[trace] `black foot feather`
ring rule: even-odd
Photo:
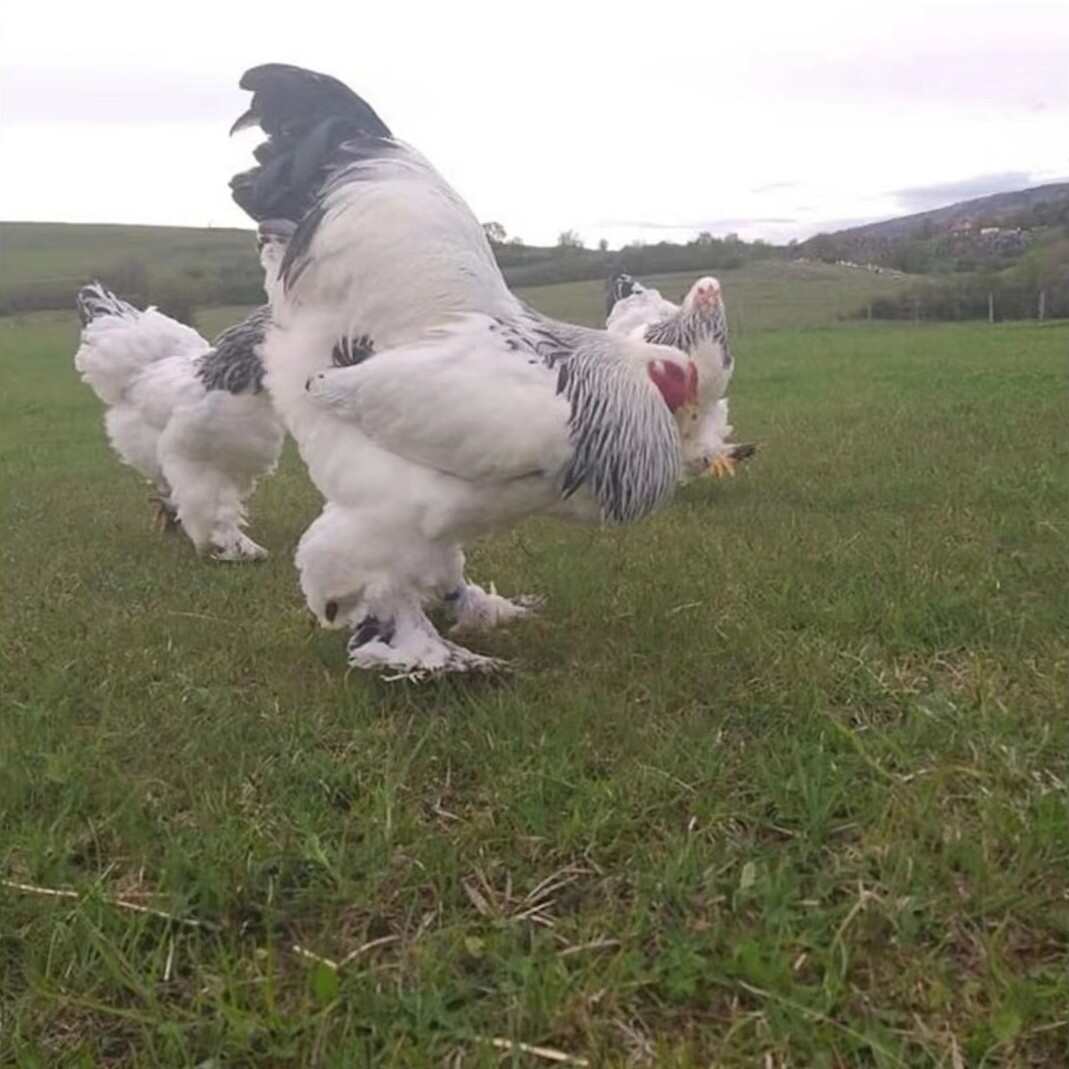
[[[357,649],[374,640],[379,640],[389,646],[394,634],[394,626],[392,621],[381,621],[373,615],[368,615],[358,623],[351,636],[348,643],[349,651]]]

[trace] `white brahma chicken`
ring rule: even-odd
[[[507,289],[481,226],[462,199],[420,154],[395,138],[374,111],[340,81],[298,68],[273,63],[247,71],[240,84],[255,95],[234,129],[259,124],[269,137],[255,152],[260,165],[232,180],[234,200],[256,220],[277,215],[300,220],[284,259],[263,354],[267,386],[327,504],[301,541],[295,556],[306,601],[323,626],[350,629],[350,665],[416,679],[437,671],[489,671],[501,665],[441,637],[424,611],[442,599],[462,627],[491,626],[530,613],[533,599],[508,600],[465,581],[462,542],[539,512],[610,524],[637,521],[668,501],[680,475],[680,439],[674,414],[694,403],[700,385],[694,365],[680,350],[547,320],[518,301]]]
[[[656,289],[646,287],[626,273],[618,273],[610,278],[607,289],[607,331],[655,343],[672,345],[686,352],[697,366],[700,381],[698,404],[690,410],[681,431],[685,472],[690,476],[707,472],[717,477],[735,474],[735,464],[753,455],[757,448],[752,444],[735,444],[728,441],[733,430],[728,421],[727,387],[734,369],[734,361],[729,347],[726,311],[720,285],[717,279],[706,275],[693,284],[680,307],[666,300]]]
[[[157,523],[167,530],[180,524],[197,549],[220,561],[259,560],[268,552],[244,534],[245,504],[258,478],[274,470],[284,438],[284,428],[263,386],[264,370],[258,352],[271,313],[265,305],[209,343],[199,333],[150,307],[142,312],[95,283],[83,287],[76,297],[83,328],[74,366],[108,409],[105,420],[109,440],[120,458],[154,483]],[[267,293],[271,291],[293,223],[274,219],[261,226],[259,240]]]

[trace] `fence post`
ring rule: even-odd
[[[1038,311],[1038,319],[1042,322],[1045,318],[1045,314],[1046,292],[1044,288],[1039,294]]]
[[[993,292],[989,292],[988,297],[988,320],[990,324],[994,324],[995,318],[994,297]]]

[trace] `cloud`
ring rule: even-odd
[[[954,181],[906,188],[890,191],[889,196],[893,197],[906,213],[921,212],[945,206],[956,202],[998,193],[1018,191],[1035,183],[1032,174],[1024,171],[1009,171],[1000,173],[979,175]]]
[[[829,234],[887,220],[888,215],[865,215],[858,216],[831,218],[823,218],[807,224],[798,235],[799,240],[804,240],[817,234]]]
[[[761,185],[759,186],[751,187],[750,192],[754,194],[760,194],[797,188],[803,184],[799,181],[793,179],[788,181],[779,181]]]
[[[59,123],[66,122],[109,124],[114,123],[153,123],[215,120],[226,122],[241,110],[244,95],[237,90],[235,78],[197,76],[168,70],[34,69],[12,67],[4,71],[0,83],[3,93],[5,123],[12,124]]]
[[[740,217],[708,219],[675,223],[652,221],[618,219],[600,221],[592,225],[608,227],[625,227],[640,230],[671,231],[677,230],[688,231],[708,231],[713,232],[738,229],[743,227],[759,225],[789,225],[799,222],[797,218],[777,217]]]
[[[1067,24],[1064,4],[1060,12],[1030,22],[1023,14],[1011,18],[1008,9],[1001,9],[998,24],[972,24],[973,12],[957,16],[958,27],[946,26],[923,37],[903,33],[899,39],[878,37],[857,41],[855,46],[811,55],[801,52],[784,58],[771,76],[774,84],[790,89],[798,97],[828,97],[861,96],[871,107],[877,103],[893,106],[921,103],[929,107],[949,106],[960,112],[1028,114],[1041,110],[1069,108],[1069,66],[1065,62],[1064,37]]]

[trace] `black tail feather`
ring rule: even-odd
[[[95,319],[105,316],[137,315],[137,310],[131,305],[106,289],[100,282],[94,281],[78,289],[75,300],[77,312],[83,327]]]
[[[273,216],[301,220],[322,184],[325,169],[335,162],[344,143],[370,139],[391,139],[392,133],[370,105],[336,78],[285,64],[267,64],[247,70],[240,82],[240,87],[254,92],[250,107],[233,125],[231,133],[258,124],[269,138],[253,152],[259,165],[234,177],[230,182],[233,198],[243,210],[258,221]]]
[[[281,137],[330,117],[342,117],[356,123],[365,134],[378,137],[392,137],[389,128],[366,102],[339,80],[330,76],[287,64],[271,63],[251,68],[244,73],[238,87],[254,93],[249,109],[232,125],[231,134],[250,125],[259,125],[271,137]]]
[[[611,275],[607,283],[606,306],[606,317],[611,313],[616,303],[638,292],[641,292],[645,288],[626,272],[619,271]]]

